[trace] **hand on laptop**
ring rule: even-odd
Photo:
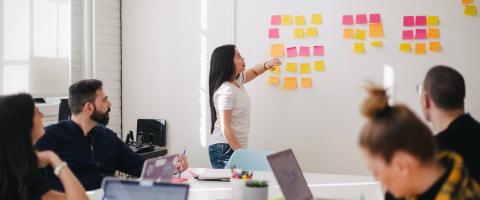
[[[188,164],[187,157],[183,155],[179,155],[179,158],[175,166],[175,174],[178,174],[180,171],[183,172],[187,169],[188,169],[189,165]]]

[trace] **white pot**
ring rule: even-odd
[[[259,188],[255,187],[251,187],[245,186],[243,192],[243,199],[246,200],[267,200],[268,198],[268,187],[263,187]]]

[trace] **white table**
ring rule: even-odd
[[[342,175],[304,173],[305,177],[314,196],[318,198],[335,199],[378,200],[383,200],[384,195],[381,189],[380,183],[376,181],[370,176]],[[183,173],[182,177],[189,178],[188,184],[190,185],[189,199],[194,200],[200,200],[207,199],[209,200],[230,199],[231,191],[229,182],[201,181],[195,180],[191,174],[187,173]],[[274,176],[271,172],[254,172],[254,180],[267,180],[269,183],[269,198],[277,199],[283,196]],[[91,200],[101,199],[101,190],[96,190],[87,192]],[[190,170],[198,174],[205,170],[201,168],[191,168]]]

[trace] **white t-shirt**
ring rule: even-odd
[[[217,119],[214,125],[214,129],[212,134],[209,140],[209,145],[220,143],[228,143],[224,135],[224,128],[221,117],[219,113],[228,110],[232,110],[232,126],[234,133],[242,148],[246,148],[248,144],[248,134],[250,127],[250,99],[243,85],[245,81],[244,75],[243,73],[239,75],[236,81],[238,83],[239,87],[228,81],[223,83],[216,91],[213,96],[213,101],[217,114]]]

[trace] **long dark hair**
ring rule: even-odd
[[[33,122],[35,106],[32,97],[28,94],[15,94],[17,95],[0,96],[0,198],[6,197],[7,193],[12,194],[18,194],[21,199],[27,199],[29,196],[27,189],[26,177],[31,172],[38,169],[38,163],[36,155],[33,148],[32,137]]]
[[[209,99],[211,115],[211,133],[213,133],[215,123],[217,119],[217,115],[213,100],[213,96],[216,91],[224,82],[229,81],[235,76],[235,68],[233,60],[235,55],[235,45],[228,44],[221,46],[217,47],[213,52],[211,58],[210,66],[209,83]]]

